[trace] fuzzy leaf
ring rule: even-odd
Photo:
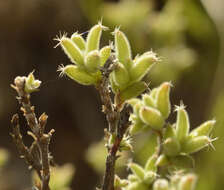
[[[188,136],[189,131],[190,127],[189,119],[188,114],[185,109],[183,105],[182,105],[178,107],[177,108],[177,115],[176,128],[176,132],[178,140],[182,143],[185,141]]]
[[[62,37],[61,41],[60,39],[60,44],[66,55],[70,58],[71,62],[75,64],[80,65],[82,66],[84,63],[84,59],[83,55],[81,51],[75,43],[70,39],[66,37]]]
[[[85,65],[88,71],[91,72],[96,72],[100,66],[100,56],[98,51],[96,50],[90,52],[86,55],[85,60]]]
[[[110,56],[111,54],[111,46],[107,46],[103,47],[100,51],[100,54],[101,64],[99,65],[103,66],[106,62]]]
[[[76,32],[72,34],[71,39],[77,46],[80,50],[84,51],[86,46],[86,43],[82,36]]]
[[[209,120],[211,121],[207,121],[202,124],[194,129],[194,130],[191,131],[190,136],[190,137],[203,136],[209,136],[214,127],[216,121],[214,120]]]
[[[139,57],[134,64],[130,70],[130,75],[132,80],[135,81],[140,81],[149,71],[151,67],[155,62],[156,64],[157,59],[156,55],[152,52],[148,52]]]
[[[119,30],[120,29],[115,29],[114,33],[115,37],[115,51],[117,59],[123,64],[124,64],[126,68],[127,67],[129,62],[130,62],[132,58],[131,54],[131,50],[129,42],[127,38],[124,33]]]
[[[145,82],[140,81],[140,82],[135,83],[129,86],[125,89],[122,92],[121,90],[120,97],[123,102],[124,101],[135,97],[139,95],[145,90],[146,90],[147,86]]]
[[[79,66],[72,65],[68,65],[62,69],[62,72],[66,74],[69,77],[79,83],[83,85],[89,85],[96,84],[96,79],[84,70],[78,67]]]
[[[150,107],[142,106],[139,113],[140,113],[140,117],[144,123],[148,124],[149,125],[154,129],[159,130],[161,130],[164,124],[164,120],[161,114],[158,110],[155,109]]]
[[[162,83],[158,89],[156,99],[156,103],[157,107],[162,114],[164,118],[168,118],[169,115],[171,110],[171,105],[169,95],[170,97],[170,90],[171,84],[168,82],[164,82],[163,85]]]

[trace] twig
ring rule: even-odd
[[[28,148],[24,145],[21,133],[20,134],[19,118],[18,114],[14,114],[11,121],[12,125],[13,131],[11,134],[11,135],[16,146],[21,156],[21,157],[25,159],[28,165],[35,169],[39,177],[41,177],[41,165],[39,161],[39,160],[34,159],[34,156],[33,158],[32,154]]]
[[[20,134],[19,125],[19,119],[18,114],[14,115],[12,119],[13,129],[12,136],[17,147],[20,153],[26,160],[28,164],[36,170],[42,182],[41,186],[41,190],[50,190],[49,186],[50,174],[50,163],[49,150],[49,146],[50,140],[54,131],[53,129],[47,134],[44,133],[45,125],[46,125],[48,116],[44,113],[39,117],[39,122],[34,111],[34,107],[31,105],[30,98],[30,94],[25,91],[25,82],[26,82],[24,77],[17,77],[14,82],[15,85],[10,85],[17,91],[18,95],[17,99],[22,106],[21,109],[23,112],[31,131],[27,133],[33,137],[34,141],[29,149],[25,146],[22,139],[22,135]]]

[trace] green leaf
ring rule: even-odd
[[[176,107],[177,115],[176,128],[176,132],[178,140],[182,143],[185,141],[188,136],[189,131],[190,127],[190,124],[188,114],[186,111],[184,106],[182,105]]]
[[[72,63],[74,63],[78,65],[81,65],[81,67],[84,63],[84,58],[82,53],[78,46],[74,43],[73,42],[72,40],[68,38],[63,36],[60,41],[60,44],[66,55],[68,56]]]
[[[106,62],[110,56],[111,54],[111,46],[110,45],[108,46],[103,47],[100,51],[100,54],[101,64],[99,65],[103,66]]]
[[[97,83],[96,79],[84,70],[78,67],[79,66],[71,65],[67,65],[67,66],[61,69],[63,73],[64,73],[69,77],[79,83],[83,85],[92,85]]]
[[[115,38],[115,51],[117,59],[123,64],[124,64],[125,67],[127,67],[129,62],[130,62],[132,58],[131,53],[131,48],[128,40],[125,34],[122,32],[117,28],[116,28],[114,32]]]
[[[131,170],[133,174],[135,174],[139,179],[143,180],[144,178],[145,172],[143,168],[139,165],[135,163],[129,163],[128,166]]]
[[[164,82],[163,85],[162,83],[158,89],[156,99],[156,103],[157,107],[162,114],[164,118],[168,118],[169,115],[171,110],[171,105],[169,95],[170,97],[170,90],[171,84],[168,82]]]
[[[163,118],[160,112],[157,110],[151,107],[143,106],[142,106],[139,113],[140,113],[140,117],[143,122],[147,124],[151,127],[156,130],[161,130],[164,125],[164,123],[165,123]]]
[[[191,154],[197,152],[205,147],[206,147],[211,143],[211,139],[209,137],[205,136],[197,136],[199,137],[189,138],[183,145],[182,151],[187,154]]]
[[[214,127],[214,126],[216,122],[215,120],[209,120],[211,121],[207,121],[202,124],[194,129],[195,130],[192,130],[189,136],[193,138],[193,137],[200,136],[209,136]]]
[[[84,51],[86,47],[86,43],[82,36],[76,32],[72,34],[71,39],[77,46],[80,50]]]
[[[152,52],[148,52],[137,58],[137,60],[133,63],[135,64],[131,67],[130,72],[131,79],[134,81],[140,81],[149,71],[152,65],[157,62],[158,59],[157,59],[156,55]]]
[[[86,54],[90,52],[91,51],[95,50],[99,50],[99,45],[102,32],[102,30],[106,30],[108,28],[104,26],[100,23],[98,23],[98,24],[94,26],[91,28],[89,33],[88,33],[86,45]]]
[[[90,52],[86,55],[85,60],[85,65],[88,71],[91,72],[95,72],[99,69],[100,65],[100,56],[98,50],[95,50]]]
[[[137,82],[129,86],[125,89],[122,92],[121,90],[120,97],[123,102],[124,101],[135,97],[139,95],[144,91],[146,90],[147,86],[145,82],[139,81],[141,82]]]

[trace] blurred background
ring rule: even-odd
[[[31,142],[31,138],[26,136],[25,132],[28,128],[23,118],[18,104],[15,98],[16,93],[9,87],[16,76],[26,75],[35,69],[35,76],[43,82],[40,92],[32,94],[32,101],[38,115],[45,111],[49,116],[47,129],[55,128],[56,132],[52,140],[50,148],[59,167],[54,177],[54,190],[72,189],[89,190],[101,184],[106,152],[102,144],[103,130],[106,126],[105,118],[101,110],[101,105],[99,96],[93,87],[82,86],[64,77],[60,79],[56,71],[59,64],[69,64],[69,60],[60,48],[53,49],[57,42],[52,39],[61,31],[65,31],[70,35],[77,31],[85,34],[92,25],[103,19],[103,24],[109,26],[111,30],[103,33],[102,46],[113,39],[111,33],[117,25],[127,34],[132,47],[133,55],[153,49],[161,57],[162,62],[151,70],[149,76],[151,88],[165,81],[172,81],[173,85],[171,96],[173,106],[183,100],[189,113],[192,129],[204,121],[215,118],[217,123],[214,135],[220,137],[215,143],[216,150],[202,151],[196,155],[196,173],[200,175],[197,190],[223,190],[224,184],[224,68],[224,2],[220,0],[123,0],[23,0],[0,0],[0,151],[0,190],[22,190],[31,188],[32,175],[24,161],[20,158],[9,134],[11,116],[19,111],[21,118],[21,129],[28,146]],[[136,138],[134,160],[143,164],[148,156],[153,153],[153,147],[149,145],[154,140],[148,133]],[[131,155],[126,153],[119,161],[117,169],[121,176],[125,176],[126,170],[123,165]],[[170,121],[174,121],[176,114],[172,114]]]

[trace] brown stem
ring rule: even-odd
[[[37,172],[42,182],[41,186],[41,190],[50,190],[49,186],[50,174],[50,166],[49,149],[49,145],[52,134],[55,130],[51,130],[48,134],[44,134],[45,126],[47,122],[47,114],[42,114],[38,120],[34,111],[34,107],[31,105],[30,98],[30,94],[25,91],[25,82],[26,82],[24,77],[17,77],[14,82],[16,84],[11,86],[17,91],[18,95],[17,99],[22,106],[21,109],[23,112],[29,126],[32,131],[27,133],[33,137],[34,141],[29,149],[25,146],[22,140],[22,137],[19,130],[19,126],[18,115],[14,115],[12,121],[14,125],[13,132],[12,136],[17,147],[21,155],[26,159],[27,163],[33,167]]]
[[[24,145],[21,133],[20,134],[19,118],[18,114],[13,115],[13,116],[11,121],[13,130],[11,134],[11,135],[16,146],[18,150],[21,157],[25,159],[28,165],[35,169],[39,177],[41,177],[41,165],[39,161],[39,160],[34,159],[33,155],[32,154],[28,148]]]
[[[109,86],[109,75],[112,70],[113,70],[113,66],[111,63],[113,62],[112,57],[106,64],[102,71],[102,75],[103,75],[102,79],[100,83],[97,87],[98,90],[103,104],[103,111],[106,115],[107,120],[108,124],[108,131],[111,135],[115,135],[115,140],[112,146],[108,147],[108,154],[106,160],[106,167],[103,181],[102,190],[114,190],[114,186],[115,166],[116,160],[118,157],[116,154],[120,147],[120,144],[125,133],[127,128],[129,125],[127,117],[123,118],[121,117],[128,115],[124,112],[121,113],[121,104],[114,105],[112,100],[110,91]]]

